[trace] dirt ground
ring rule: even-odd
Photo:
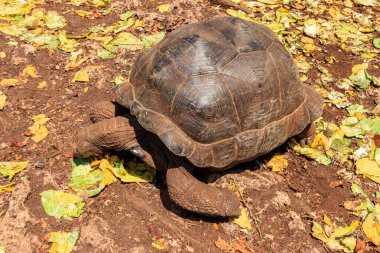
[[[0,33],[0,52],[5,52],[6,56],[0,60],[0,78],[9,78],[18,75],[27,64],[35,66],[40,76],[20,86],[1,88],[8,98],[5,108],[0,113],[0,161],[30,161],[30,166],[14,179],[16,185],[12,192],[0,193],[1,243],[11,252],[47,252],[50,247],[46,236],[52,231],[65,231],[80,230],[80,235],[73,252],[159,252],[152,246],[153,238],[162,237],[168,244],[167,252],[222,252],[214,243],[220,238],[227,242],[240,242],[248,252],[329,252],[322,242],[311,237],[311,222],[326,213],[348,223],[354,218],[340,205],[343,201],[353,199],[350,189],[350,179],[337,187],[331,187],[330,183],[342,179],[342,175],[336,172],[343,168],[339,165],[325,166],[296,154],[285,144],[271,153],[247,164],[239,165],[229,171],[202,175],[203,180],[223,187],[233,181],[238,184],[245,202],[255,220],[252,231],[242,229],[228,220],[202,217],[178,208],[168,197],[163,172],[158,172],[154,184],[126,184],[117,182],[106,188],[96,197],[86,199],[85,212],[79,218],[71,220],[57,219],[47,216],[41,204],[40,192],[49,189],[59,189],[71,192],[68,183],[71,171],[71,149],[74,135],[89,122],[87,111],[94,103],[114,99],[110,90],[115,84],[111,82],[115,76],[128,73],[139,52],[125,50],[112,59],[91,58],[85,65],[97,66],[91,73],[90,81],[86,83],[70,83],[76,69],[64,71],[69,54],[59,50],[51,50],[33,45],[14,37]],[[70,7],[61,3],[48,2],[42,7],[64,13],[67,21],[66,33],[78,35],[85,33],[88,27],[101,24],[109,25],[117,21],[119,14],[131,9],[137,11],[137,15],[145,20],[146,30],[170,32],[180,25],[225,15],[225,7],[216,8],[209,1],[175,1],[171,3],[176,7],[169,13],[157,14],[157,7],[164,1],[115,1],[116,8],[109,15],[91,19],[85,19],[67,11]],[[334,55],[338,62],[332,66],[325,64],[334,77],[345,77],[350,74],[352,66],[361,61],[360,56],[345,52],[335,45],[319,45],[322,49],[315,58]],[[34,143],[25,133],[28,127],[32,125],[32,117],[42,112],[51,119],[47,124],[49,134],[41,143]],[[264,164],[276,153],[285,154],[290,166],[282,174],[272,173]],[[326,106],[323,116],[325,120],[337,122],[347,113],[342,109]],[[374,97],[369,96],[361,102],[371,109],[375,107]],[[44,80],[48,82],[46,88],[37,90],[37,84]],[[368,71],[380,77],[380,71],[371,65]],[[369,189],[379,189],[368,181],[362,185]],[[311,77],[317,76],[317,70],[313,69],[307,74]],[[367,252],[375,251],[374,247],[369,246]],[[0,184],[4,184],[7,180],[0,178]],[[305,82],[312,85],[312,78]],[[8,41],[18,42],[16,46]],[[145,33],[141,29],[136,33]]]

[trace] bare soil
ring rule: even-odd
[[[168,199],[163,172],[158,172],[155,184],[125,184],[117,182],[108,187],[97,196],[86,200],[85,213],[75,220],[60,220],[47,216],[41,204],[39,192],[54,188],[70,192],[68,185],[71,169],[71,148],[75,134],[88,123],[87,111],[94,103],[113,99],[110,89],[115,85],[110,81],[121,73],[128,73],[138,53],[127,51],[111,60],[94,60],[90,65],[102,65],[101,70],[92,75],[89,83],[71,83],[70,80],[75,72],[64,70],[68,53],[37,48],[11,37],[0,34],[0,51],[6,52],[6,58],[0,60],[0,78],[16,77],[24,67],[31,64],[36,67],[40,76],[21,86],[3,89],[8,98],[6,106],[0,113],[0,161],[27,160],[31,165],[15,179],[16,187],[13,192],[0,194],[0,213],[6,226],[0,232],[7,233],[9,252],[47,252],[50,247],[46,239],[49,232],[80,229],[81,234],[73,252],[159,252],[152,246],[153,238],[162,237],[169,245],[168,252],[222,252],[214,245],[218,238],[231,242],[242,238],[251,252],[328,252],[321,242],[311,237],[311,221],[326,213],[339,218],[348,223],[354,218],[339,204],[352,198],[348,181],[333,189],[330,183],[341,179],[337,171],[342,168],[335,165],[324,166],[295,154],[284,145],[268,155],[246,164],[239,165],[226,172],[203,175],[203,180],[222,186],[234,182],[239,186],[246,204],[256,221],[252,231],[243,230],[227,220],[202,217],[180,209]],[[170,31],[183,24],[225,15],[224,9],[217,10],[206,1],[199,3],[188,1],[175,1],[176,8],[170,13],[152,16],[161,1],[133,1],[117,5],[120,9],[115,14],[92,20],[85,20],[75,15],[67,16],[69,34],[81,35],[89,26],[101,24],[113,24],[118,18],[118,14],[127,10],[131,6],[137,6],[138,16],[147,18],[146,26],[151,30]],[[337,77],[347,77],[353,65],[359,61],[358,56],[352,55],[336,48],[326,47],[321,56],[333,55],[339,60],[330,71]],[[32,123],[31,117],[44,112],[51,120],[46,124],[50,134],[40,143],[36,144],[23,134]],[[275,153],[284,153],[290,165],[283,174],[275,174],[263,165]],[[345,114],[341,110],[331,107],[325,109],[324,116],[326,120],[337,121]],[[65,7],[59,4],[47,3],[48,8],[65,12]],[[47,88],[37,89],[38,82],[47,81]],[[11,40],[18,41],[18,46],[6,44]],[[18,205],[12,203],[16,198]],[[84,87],[90,87],[85,93]]]

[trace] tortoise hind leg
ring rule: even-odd
[[[312,143],[314,139],[316,132],[316,126],[314,122],[312,122],[300,133],[296,136],[299,137],[301,139],[301,143],[306,144],[310,146],[311,146]]]
[[[240,205],[238,197],[230,190],[210,186],[197,180],[183,167],[176,168],[171,168],[167,170],[167,176],[166,174],[169,195],[172,200],[184,209],[197,213],[210,216],[230,217],[239,216],[240,212],[239,205]]]

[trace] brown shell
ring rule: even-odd
[[[323,101],[316,91],[309,87],[305,87],[299,80],[296,65],[291,56],[271,30],[264,26],[236,18],[225,17],[183,26],[172,33],[156,46],[140,55],[131,72],[129,85],[119,91],[119,103],[129,108],[144,128],[158,135],[170,150],[175,154],[186,157],[196,166],[203,167],[225,168],[241,161],[251,160],[279,146],[291,136],[298,134],[311,122],[321,115]]]

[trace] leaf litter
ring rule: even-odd
[[[312,82],[324,96],[326,105],[341,108],[346,108],[349,115],[339,123],[319,121],[317,134],[310,147],[291,139],[289,145],[296,152],[325,165],[336,163],[340,164],[355,163],[356,173],[376,181],[378,170],[379,151],[375,147],[375,137],[378,133],[378,118],[367,115],[368,110],[361,105],[355,107],[350,98],[358,94],[363,94],[361,90],[372,90],[379,84],[378,77],[371,75],[368,69],[369,60],[378,56],[378,38],[373,37],[379,30],[379,23],[373,18],[376,13],[369,11],[364,15],[351,7],[355,4],[361,6],[377,6],[378,2],[371,0],[339,1],[332,3],[331,1],[307,2],[296,0],[262,0],[258,1],[233,1],[252,10],[250,15],[240,10],[228,9],[226,14],[265,24],[273,30],[294,56],[301,71],[301,79],[309,82],[307,74],[310,69],[318,68],[319,72],[318,78]],[[44,1],[28,1],[10,2],[0,1],[0,31],[37,46],[66,52],[68,57],[65,69],[76,71],[92,59],[98,57],[105,60],[111,59],[117,55],[122,48],[133,51],[148,48],[164,38],[165,33],[141,34],[134,30],[144,27],[144,21],[132,10],[122,13],[119,20],[112,25],[91,27],[83,34],[70,34],[66,33],[67,21],[63,14],[53,11],[47,11],[42,8]],[[89,160],[85,169],[85,162],[73,166],[73,174],[76,166],[81,168],[76,176],[86,178],[85,180],[73,180],[75,187],[81,191],[95,193],[118,179],[125,178],[121,168],[109,161]],[[337,45],[343,49],[361,57],[363,63],[354,66],[350,75],[342,79],[334,77],[323,65],[332,65],[337,61],[332,56],[321,61],[314,58],[315,54],[321,51],[322,45]],[[70,11],[88,19],[96,18],[96,15],[108,15],[113,9],[113,4],[108,1],[96,0],[72,0],[65,3],[75,6],[86,6],[95,8],[95,11],[80,11],[74,8]],[[25,84],[29,78],[38,78],[38,71],[28,66],[17,77],[0,79],[0,86],[5,88]],[[338,244],[348,250],[352,248],[352,239],[339,240]],[[273,160],[273,170],[283,171],[285,162]],[[376,233],[363,229],[368,238],[376,238]],[[367,223],[373,227],[377,224],[376,214]],[[171,9],[162,5],[156,11],[165,13]],[[89,82],[85,74],[78,79],[73,79],[78,82]],[[94,44],[93,48],[89,50],[84,46],[87,40]],[[340,227],[327,224],[334,230],[339,231]],[[118,78],[115,82],[123,83],[126,79]],[[321,15],[325,10],[330,16]],[[256,13],[264,13],[261,17],[257,17]],[[326,236],[331,240],[331,234],[327,233]],[[335,86],[341,89],[336,91]]]

